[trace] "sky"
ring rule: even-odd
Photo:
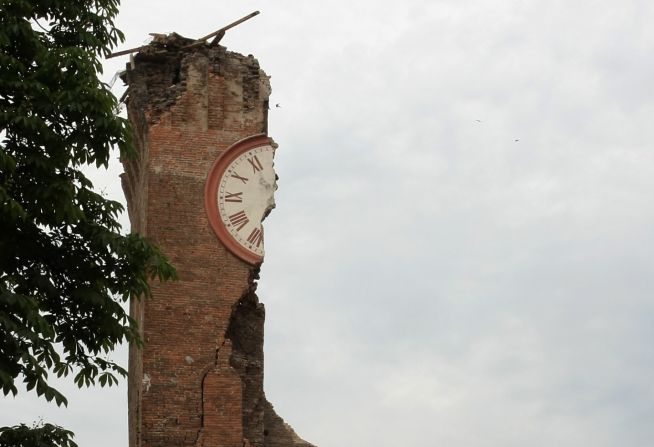
[[[651,83],[654,78],[654,3],[642,0],[434,0],[374,1],[221,0],[185,2],[142,0],[123,3],[118,24],[127,37],[119,50],[146,44],[150,31],[200,37],[257,9],[262,14],[229,31],[221,43],[234,51],[255,55],[272,81],[269,133],[279,144],[275,166],[280,178],[276,208],[266,221],[266,254],[257,293],[266,306],[265,389],[269,400],[302,437],[320,447],[398,446],[503,447],[544,446],[651,447],[654,437],[654,276],[653,272],[654,106]],[[0,425],[42,418],[75,430],[80,446],[109,447],[127,445],[126,386],[77,392],[70,383],[61,384],[71,403],[62,411],[29,395],[0,401]],[[109,171],[94,173],[95,184],[112,197],[123,201],[116,162]],[[106,81],[125,65],[126,57],[106,61]],[[115,358],[127,359],[125,348]]]

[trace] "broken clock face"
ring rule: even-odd
[[[262,221],[275,206],[274,193],[277,187],[273,161],[276,146],[268,136],[258,135],[240,141],[229,147],[215,162],[208,176],[205,192],[205,205],[211,226],[220,240],[234,255],[251,264],[260,263],[264,256],[263,233]]]

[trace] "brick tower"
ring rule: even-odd
[[[123,187],[126,195],[132,229],[160,245],[177,269],[180,281],[152,285],[152,297],[131,302],[131,314],[140,325],[145,346],[131,348],[129,363],[129,447],[199,446],[204,447],[309,447],[275,412],[263,393],[263,336],[264,308],[255,293],[263,242],[260,222],[275,204],[268,197],[255,216],[239,211],[225,211],[223,206],[240,206],[245,193],[235,187],[247,181],[245,167],[251,168],[250,177],[261,174],[266,154],[274,154],[275,145],[267,137],[269,80],[252,56],[243,56],[216,45],[192,45],[194,41],[175,35],[161,36],[134,56],[123,77],[128,86],[126,100],[140,158],[124,162]],[[238,243],[254,251],[254,258],[241,257],[230,244],[235,235]],[[233,235],[221,236],[218,231],[221,224]],[[265,191],[274,191],[269,173]],[[224,161],[234,150],[242,150],[234,158]]]

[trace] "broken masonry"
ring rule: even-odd
[[[139,325],[144,343],[143,348],[131,347],[129,357],[129,447],[197,446],[228,447],[309,447],[275,411],[263,392],[263,347],[265,311],[256,294],[260,263],[250,264],[237,257],[215,236],[205,211],[205,186],[208,174],[216,160],[236,142],[253,135],[267,135],[268,99],[271,91],[268,78],[254,57],[231,52],[216,44],[202,43],[173,34],[158,36],[134,55],[122,76],[128,87],[124,96],[139,158],[124,160],[123,188],[127,199],[132,231],[142,234],[159,245],[177,268],[179,281],[166,283],[152,282],[152,297],[132,300],[130,312]]]

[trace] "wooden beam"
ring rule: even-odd
[[[149,46],[147,45],[143,46],[142,46],[126,50],[124,50],[116,52],[110,54],[105,58],[107,59],[132,53],[139,51]]]
[[[201,41],[205,41],[209,39],[238,25],[254,17],[260,13],[260,11],[254,11],[254,12],[231,23],[222,28],[196,40],[196,42]]]

